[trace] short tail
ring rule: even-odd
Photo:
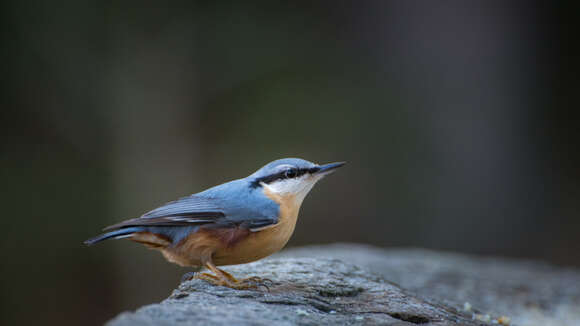
[[[128,228],[124,228],[108,232],[84,241],[84,244],[88,245],[92,245],[105,240],[113,238],[114,239],[120,239],[132,236],[134,233],[143,231],[143,227],[130,227]]]

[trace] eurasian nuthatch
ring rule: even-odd
[[[215,266],[249,263],[268,256],[283,248],[293,233],[302,201],[317,181],[337,168],[343,166],[344,162],[319,165],[299,158],[287,158],[274,161],[266,165],[248,177],[228,182],[166,204],[143,215],[105,228],[106,233],[85,241],[88,246],[107,239],[117,239],[126,238],[160,251],[168,261],[184,266],[206,267],[216,274],[203,273],[193,276],[217,284],[240,289],[255,287],[257,278],[238,280],[228,273]]]

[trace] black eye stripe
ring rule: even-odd
[[[252,187],[257,188],[255,187],[259,187],[261,182],[268,184],[278,180],[287,179],[287,178],[286,174],[288,170],[284,170],[277,173],[259,178],[255,179],[252,183]],[[294,169],[296,172],[294,177],[292,178],[296,178],[301,176],[307,173],[313,173],[319,170],[321,168],[317,167],[312,167],[314,168],[306,168]]]

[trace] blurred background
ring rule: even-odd
[[[161,255],[130,242],[112,241],[88,248],[81,243],[108,225],[137,216],[168,201],[250,173],[272,160],[293,155],[317,162],[348,161],[348,165],[316,186],[305,202],[290,246],[336,242],[361,242],[383,247],[410,246],[486,255],[538,259],[565,266],[580,266],[579,171],[578,54],[573,52],[578,24],[571,8],[557,2],[455,1],[324,1],[299,3],[183,2],[170,5],[156,1],[121,2],[105,1],[4,1],[2,7],[3,104],[0,113],[0,166],[2,186],[1,324],[101,324],[122,311],[165,299],[187,269],[166,263]]]

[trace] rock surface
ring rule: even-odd
[[[366,245],[346,244],[333,244],[335,245],[314,246],[292,249],[281,253],[276,257],[325,257],[341,260],[369,270],[400,286],[411,293],[436,300],[457,309],[471,308],[472,313],[483,319],[488,315],[492,317],[507,316],[511,318],[512,325],[541,326],[563,325],[580,326],[580,270],[571,268],[563,268],[539,262],[489,257],[479,257],[461,254],[441,252],[419,249],[383,249]]]
[[[238,277],[260,276],[274,281],[269,291],[265,289],[242,291],[213,286],[201,280],[193,280],[182,283],[164,302],[143,307],[134,312],[125,312],[109,322],[109,325],[363,325],[485,325],[508,321],[503,315],[511,318],[512,325],[580,325],[580,270],[562,269],[543,264],[530,262],[516,262],[502,259],[484,258],[412,249],[386,250],[368,246],[344,244],[306,247],[289,250],[273,257],[255,263],[224,268]]]

